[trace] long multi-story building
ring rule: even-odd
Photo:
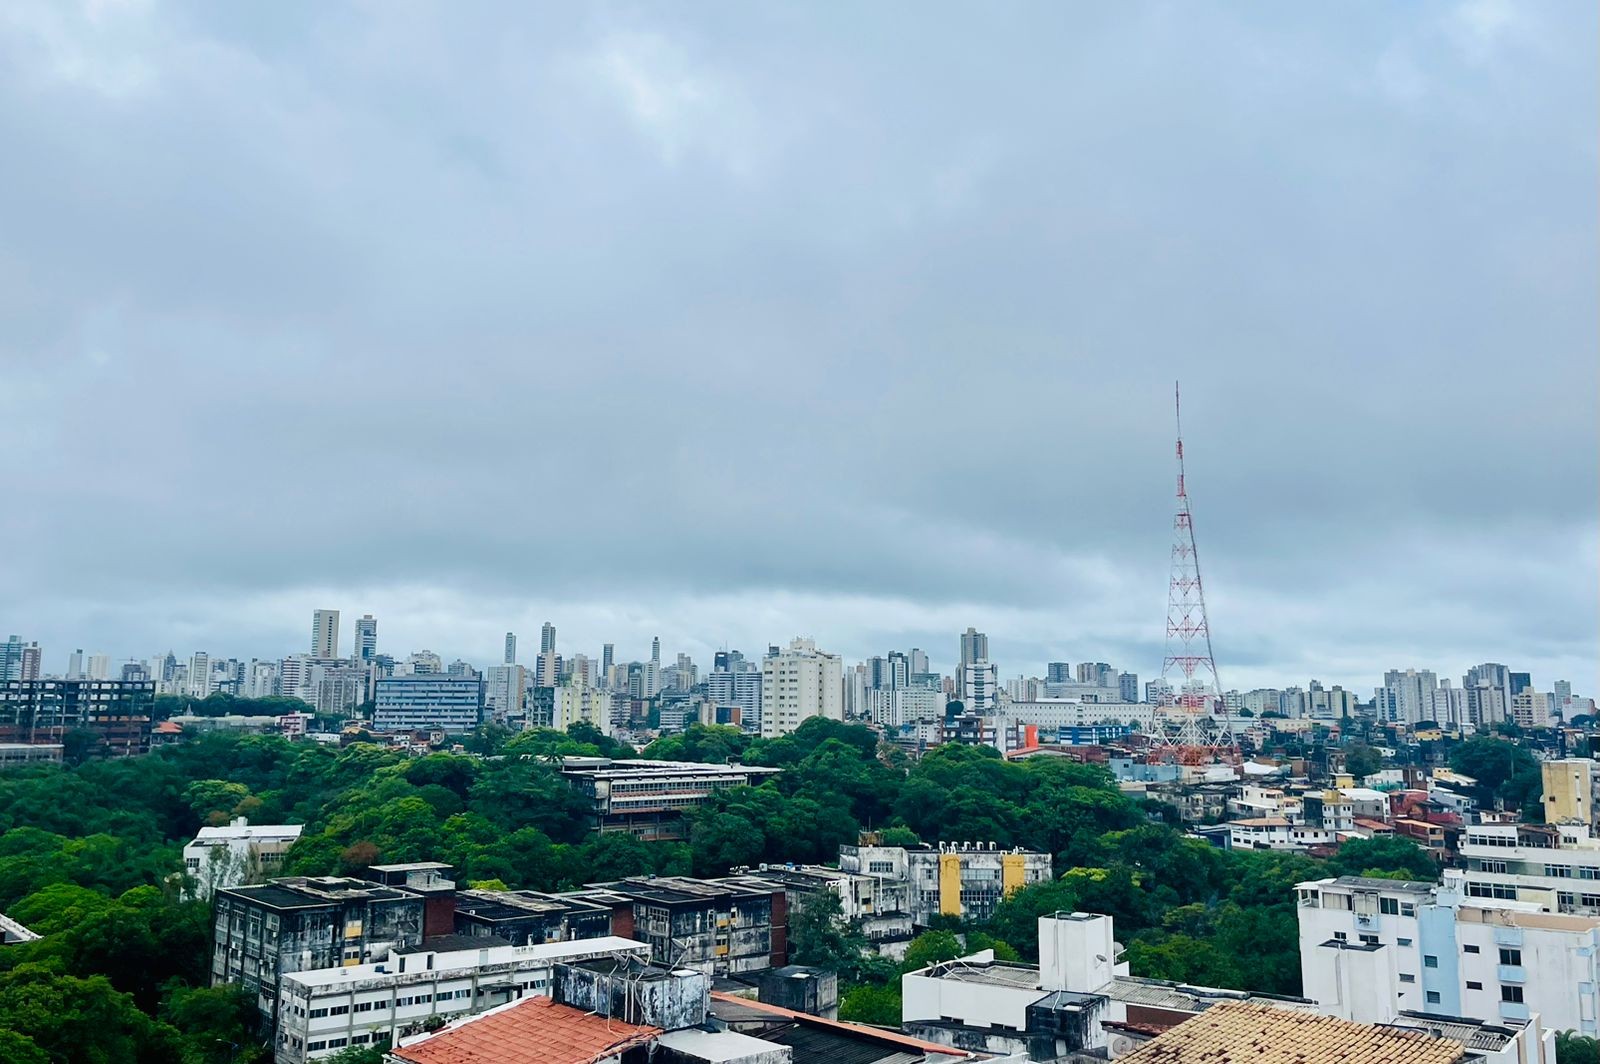
[[[1303,993],[1327,1012],[1356,1019],[1369,1009],[1413,1010],[1440,1017],[1472,1016],[1494,1021],[1526,1021],[1536,1012],[1550,1028],[1596,1035],[1600,996],[1600,918],[1545,912],[1529,902],[1479,901],[1466,897],[1448,885],[1346,876],[1297,884]]]
[[[1053,879],[1053,859],[1049,853],[999,848],[994,843],[950,842],[936,846],[908,847],[863,844],[840,847],[839,867],[842,871],[881,877],[905,885],[906,903],[917,927],[928,927],[936,916],[954,916],[973,921],[989,920],[1000,901],[1020,888]]]
[[[281,978],[289,973],[369,963],[387,956],[390,951],[418,946],[427,932],[424,919],[426,900],[419,894],[362,880],[332,877],[295,877],[259,885],[225,888],[216,892],[213,935],[212,986],[237,982],[253,995],[268,1027],[276,1023]]]
[[[613,732],[613,712],[615,699],[612,692],[588,684],[586,678],[574,677],[571,681],[554,688],[554,726],[562,732],[579,723],[590,724],[606,736]]]
[[[376,962],[303,971],[285,975],[280,983],[275,1064],[300,1064],[353,1047],[399,1041],[400,1037],[530,997],[549,997],[555,965],[605,960],[646,964],[651,956],[648,944],[606,935],[577,941],[450,950],[396,949]]]
[[[0,685],[0,742],[59,745],[68,731],[87,730],[93,732],[111,755],[120,756],[148,752],[154,707],[155,685],[148,681],[75,680],[47,679],[11,681]]]
[[[796,638],[786,648],[769,654],[762,662],[761,735],[769,738],[791,733],[807,719],[818,716],[836,720],[843,720],[843,661],[836,655],[819,651],[812,640]]]
[[[435,674],[424,674],[383,679],[376,682],[373,727],[381,731],[400,731],[438,728],[448,733],[469,733],[481,723],[483,690],[481,680],[474,678],[458,678]]]
[[[706,803],[716,792],[735,786],[757,785],[783,770],[769,767],[629,759],[617,761],[601,757],[565,757],[560,770],[570,784],[594,802],[594,827],[601,832],[627,832],[648,840],[673,840],[686,838],[685,814]]]

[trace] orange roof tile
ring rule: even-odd
[[[427,1039],[391,1050],[394,1059],[412,1064],[588,1064],[619,1053],[631,1047],[647,1043],[664,1033],[660,1028],[632,1024],[596,1015],[542,997],[527,999],[502,1010],[491,1012],[446,1028]]]
[[[1405,1031],[1354,1022],[1322,1015],[1240,1002],[1217,1005],[1173,1027],[1120,1060],[1127,1064],[1366,1064],[1454,1064],[1466,1055],[1461,1043],[1413,1031]]]

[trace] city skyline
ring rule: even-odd
[[[957,698],[972,698],[964,689],[967,664],[983,662],[1003,696],[1006,685],[1020,681],[1057,682],[1097,682],[1083,673],[1101,671],[1109,678],[1098,681],[1117,690],[1119,672],[1136,695],[1123,701],[1151,701],[1149,687],[1163,682],[1158,673],[1145,673],[1127,663],[1064,654],[1038,666],[1001,667],[990,656],[990,634],[970,626],[953,637],[959,648],[947,659],[923,646],[885,647],[855,657],[805,635],[793,637],[840,661],[847,673],[902,654],[955,684]],[[1498,669],[1497,685],[1513,693],[1505,676],[1522,676],[1535,691],[1565,690],[1566,694],[1593,698],[1589,690],[1565,675],[1542,674],[1514,660],[1486,665],[1484,658],[1455,672],[1416,662],[1390,667],[1369,684],[1367,678],[1314,675],[1222,687],[1228,695],[1305,689],[1342,690],[1366,702],[1371,692],[1399,688],[1397,704],[1390,707],[1398,719],[1424,719],[1429,713],[1412,712],[1411,701],[1426,699],[1435,684],[1461,692],[1472,686],[1479,669]],[[343,639],[342,629],[336,627],[341,609],[317,608],[313,612],[311,645],[276,656],[256,654],[218,654],[202,649],[178,654],[176,648],[148,655],[119,656],[74,647],[66,656],[64,670],[51,669],[49,654],[34,641],[13,634],[10,642],[0,641],[0,679],[14,666],[23,678],[46,676],[113,678],[123,663],[142,665],[172,653],[180,666],[195,660],[218,665],[230,658],[244,665],[256,660],[273,666],[299,658],[320,659],[329,642]],[[527,683],[532,686],[547,655],[551,663],[581,658],[602,678],[614,655],[617,664],[649,662],[662,655],[661,636],[651,636],[649,649],[638,657],[615,653],[615,642],[605,642],[598,654],[590,646],[573,646],[557,637],[561,627],[547,620],[540,623],[540,651],[524,659],[516,654],[518,635],[514,629],[502,633],[499,659],[438,651],[427,645],[404,648],[380,646],[376,618],[369,613],[349,623],[359,627],[350,654],[343,656],[353,664],[366,665],[378,653],[397,663],[419,654],[431,655],[442,669],[445,662],[470,665],[481,678],[500,664],[517,664],[526,669]],[[742,646],[720,645],[712,649],[670,650],[696,667],[702,683],[723,651],[738,651],[747,662],[757,662],[772,649],[787,649],[791,639]],[[31,655],[33,672],[28,674],[23,655]],[[1419,692],[1408,700],[1406,689]],[[14,649],[15,662],[5,655]]]
[[[1598,691],[1597,255],[1591,47],[1600,13],[1476,0],[1367,10],[1122,3],[967,16],[956,8],[527,11],[303,10],[290,29],[259,10],[212,6],[26,4],[0,28],[2,276],[0,438],[11,471],[0,623],[48,652],[274,654],[302,648],[307,603],[380,618],[384,643],[494,663],[503,634],[553,618],[576,647],[664,645],[702,656],[809,635],[847,659],[918,644],[949,664],[948,634],[973,625],[991,634],[1002,676],[1084,657],[1159,673],[1171,526],[1171,381],[1182,378],[1188,471],[1221,687],[1356,680],[1411,666],[1450,674],[1492,659]],[[921,28],[916,48],[888,48],[910,20]]]

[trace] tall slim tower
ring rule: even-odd
[[[312,657],[326,659],[338,658],[339,619],[341,613],[337,610],[317,609],[314,613],[312,632]]]
[[[355,633],[354,660],[358,663],[370,663],[376,658],[377,636],[377,623],[372,614],[366,614],[355,621]]]
[[[1181,400],[1175,383],[1176,455],[1178,470],[1166,631],[1166,647],[1161,676],[1168,688],[1162,704],[1181,708],[1182,727],[1179,742],[1188,745],[1223,745],[1232,743],[1223,722],[1221,734],[1210,738],[1202,731],[1202,721],[1210,721],[1220,694],[1207,616],[1189,497],[1187,492],[1181,426]]]
[[[510,631],[505,634],[504,649],[504,663],[508,665],[515,664],[516,658],[516,635]]]

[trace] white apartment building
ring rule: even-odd
[[[840,656],[818,651],[811,639],[795,638],[786,649],[762,659],[761,736],[769,738],[791,733],[809,717],[820,716],[835,720],[843,720],[843,666]]]
[[[340,614],[339,610],[319,609],[314,611],[311,644],[311,656],[320,659],[333,659],[338,657]]]
[[[1301,823],[1303,816],[1302,802],[1299,796],[1289,794],[1282,788],[1251,784],[1242,785],[1235,795],[1227,799],[1226,808],[1230,816],[1242,818],[1282,818],[1293,824]]]
[[[484,703],[485,713],[498,721],[521,713],[526,685],[526,671],[523,666],[512,663],[489,667],[485,672],[485,690]],[[514,646],[510,646],[507,653],[514,653]],[[514,637],[508,634],[507,639],[514,642]]]
[[[1548,910],[1569,913],[1600,914],[1600,841],[1592,836],[1586,824],[1566,823],[1554,826],[1519,824],[1485,824],[1469,826],[1458,844],[1461,867],[1444,872],[1445,879],[1469,898],[1527,902]]]
[[[1449,886],[1356,877],[1343,877],[1297,884],[1303,992],[1325,1012],[1367,1022],[1383,1022],[1382,1016],[1407,1009],[1442,1017],[1471,1017],[1492,1022],[1528,1021],[1536,1013],[1549,1028],[1595,1034],[1600,1001],[1600,919],[1544,912],[1531,903],[1477,901],[1466,898]]]
[[[961,664],[957,678],[960,696],[964,707],[968,712],[987,714],[993,711],[997,703],[999,686],[996,665],[981,659]]]
[[[197,835],[183,850],[185,871],[193,882],[193,896],[201,900],[209,899],[217,889],[258,883],[279,874],[284,856],[302,834],[303,825],[250,825],[246,818],[240,817],[221,827],[202,827]]]
[[[572,681],[556,688],[553,725],[556,729],[564,731],[579,722],[590,724],[605,735],[611,735],[613,730],[612,714],[614,698],[610,692],[587,684],[580,678],[574,677]]]
[[[1338,841],[1339,833],[1332,829],[1308,826],[1292,822],[1284,817],[1260,817],[1227,821],[1230,849],[1303,851],[1313,846],[1332,845]]]
[[[419,948],[405,953],[392,951],[384,961],[284,974],[279,987],[278,1029],[275,1052],[275,1064],[298,1064],[352,1047],[423,1031],[425,1022],[438,1017],[446,1021],[481,1012],[526,997],[548,997],[554,965],[598,959],[631,959],[648,964],[651,951],[646,943],[608,935],[600,938],[522,946],[502,946],[440,952]]]
[[[866,712],[874,722],[885,728],[898,728],[908,723],[937,720],[943,716],[946,699],[940,690],[921,687],[900,687],[888,689],[868,689],[863,692]]]
[[[1108,724],[1132,724],[1143,732],[1149,732],[1155,722],[1157,706],[1117,701],[1086,701],[1076,697],[1062,697],[1010,702],[1001,708],[1001,714],[1011,723],[1037,725],[1042,733],[1055,733],[1058,729]]]

